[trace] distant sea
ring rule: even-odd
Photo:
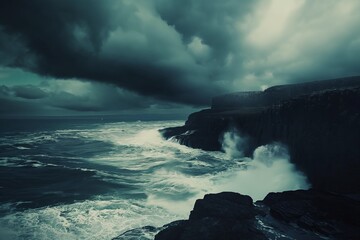
[[[174,220],[187,218],[195,200],[210,192],[235,191],[251,195],[255,200],[263,198],[268,192],[302,188],[307,188],[306,177],[294,170],[294,166],[290,164],[285,150],[275,145],[259,147],[252,158],[241,157],[240,150],[236,149],[236,142],[240,136],[224,135],[224,152],[207,152],[180,145],[174,140],[163,140],[157,129],[182,125],[185,121],[126,121],[94,119],[68,119],[0,119],[0,239],[110,239],[128,230],[148,225],[160,226]]]

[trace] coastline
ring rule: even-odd
[[[360,191],[360,176],[358,175],[360,154],[356,144],[360,142],[360,116],[357,105],[360,101],[360,77],[355,77],[349,82],[345,79],[325,81],[312,83],[302,84],[296,95],[288,94],[289,90],[286,86],[272,87],[271,91],[277,90],[276,95],[280,97],[270,105],[242,106],[238,108],[233,108],[234,95],[230,95],[231,103],[229,108],[229,96],[217,98],[212,108],[191,114],[184,126],[159,130],[165,139],[172,139],[180,144],[209,151],[221,151],[221,143],[224,131],[237,131],[247,138],[247,148],[243,149],[245,156],[250,156],[256,147],[273,142],[280,142],[288,146],[292,163],[307,175],[314,188],[309,190],[287,191],[279,193],[269,193],[264,199],[253,204],[244,204],[241,199],[238,207],[247,209],[247,215],[233,216],[234,212],[243,212],[233,207],[232,198],[252,198],[236,193],[222,193],[205,195],[204,199],[197,200],[188,220],[177,221],[161,228],[155,238],[159,240],[174,239],[237,239],[241,236],[245,239],[358,239],[360,235],[359,227]],[[290,86],[290,92],[294,92],[294,86]],[[200,211],[199,217],[193,217]],[[252,98],[251,94],[245,96]]]

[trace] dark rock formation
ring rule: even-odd
[[[359,231],[353,231],[347,232],[348,227],[352,227],[360,229],[360,208],[359,199],[352,199],[352,198],[335,194],[311,190],[299,190],[280,193],[269,193],[262,202],[270,208],[270,214],[277,219],[289,223],[293,223],[305,229],[326,235],[348,235],[349,240],[352,234],[359,235]]]
[[[221,140],[223,133],[232,129],[236,129],[248,139],[247,149],[242,150],[247,156],[251,155],[256,147],[274,142],[280,142],[288,146],[292,162],[307,175],[314,188],[345,193],[360,193],[360,76],[347,79],[326,81],[269,88],[268,92],[277,92],[276,96],[282,96],[271,102],[276,105],[246,106],[240,104],[239,108],[229,110],[226,105],[223,110],[218,106],[213,109],[204,110],[190,115],[185,126],[160,130],[165,138],[170,138],[184,145],[195,148],[200,148],[206,150],[221,150]],[[297,97],[290,98],[294,92]]]
[[[251,198],[237,193],[225,192],[222,193],[205,195],[204,199],[197,200],[188,220],[167,228],[156,235],[155,240],[165,240],[169,239],[176,240],[198,240],[235,239],[267,239],[263,233],[256,228],[255,220],[256,212]]]
[[[204,199],[200,199],[195,202],[194,208],[190,215],[190,220],[194,220],[199,219],[206,217],[212,217],[216,218],[221,217],[227,218],[242,219],[250,219],[255,216],[255,212],[253,206],[253,201],[251,197],[231,192],[224,192],[217,194],[208,194],[204,196]],[[227,208],[222,207],[226,204]]]
[[[203,240],[219,239],[223,240],[230,239],[323,239],[360,239],[360,201],[343,196],[330,193],[311,190],[306,191],[300,190],[280,193],[270,193],[263,201],[259,201],[254,205],[250,197],[236,193],[227,192],[216,194],[205,195],[204,199],[197,200],[188,220],[178,221],[166,226],[155,237],[156,240],[168,240],[189,239]]]

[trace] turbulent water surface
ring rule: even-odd
[[[233,134],[224,134],[224,152],[207,152],[182,146],[171,140],[167,141],[161,138],[158,129],[166,127],[182,125],[183,121],[111,122],[38,120],[12,122],[5,119],[2,123],[0,142],[0,239],[110,239],[130,229],[147,225],[159,226],[177,219],[187,218],[195,200],[210,192],[235,191],[250,195],[256,200],[261,199],[269,192],[308,187],[305,177],[294,169],[293,165],[289,163],[286,151],[282,146],[275,144],[259,147],[254,153],[253,159],[242,158],[236,143],[241,138]]]

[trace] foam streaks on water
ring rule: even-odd
[[[161,122],[124,122],[95,124],[93,123],[67,129],[34,131],[19,133],[7,133],[0,136],[0,176],[1,180],[0,233],[2,238],[13,239],[110,239],[129,229],[148,225],[159,226],[177,219],[186,218],[196,199],[209,192],[230,191],[239,191],[258,199],[262,198],[267,192],[307,187],[305,177],[294,170],[294,166],[288,162],[288,156],[271,144],[258,149],[253,159],[240,157],[235,151],[242,149],[231,149],[233,156],[226,152],[207,152],[182,146],[175,142],[163,140],[157,130],[166,127],[181,125],[183,122]],[[239,146],[230,142],[227,146]],[[232,138],[239,139],[239,135]]]

